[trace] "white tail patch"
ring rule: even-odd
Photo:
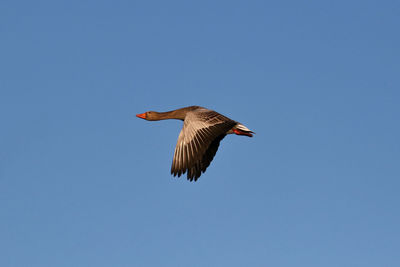
[[[234,127],[236,128],[243,131],[252,132],[252,131],[245,126],[239,123]]]

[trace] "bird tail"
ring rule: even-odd
[[[249,129],[245,126],[239,123],[231,130],[236,134],[239,135],[244,135],[250,137],[252,137],[254,133],[254,132]]]

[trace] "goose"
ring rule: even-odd
[[[234,134],[252,137],[254,133],[242,124],[227,117],[215,111],[199,106],[190,106],[166,112],[149,111],[135,115],[139,118],[149,121],[154,121],[171,119],[183,120],[183,127],[179,135],[174,154],[171,169],[171,174],[179,177],[187,172],[187,179],[190,181],[195,181],[204,173],[216,154],[221,140],[228,134]]]

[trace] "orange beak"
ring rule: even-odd
[[[141,113],[143,114],[137,114],[136,117],[144,119],[146,119],[146,113]]]

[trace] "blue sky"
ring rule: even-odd
[[[397,1],[44,1],[2,1],[0,5],[0,123],[0,265],[5,267],[36,266],[252,266],[400,266],[400,229],[400,168],[399,122],[400,54],[400,5]],[[257,133],[254,138],[230,136],[224,139],[212,164],[196,183],[174,178],[169,174],[174,148],[182,123],[178,121],[145,122],[133,116],[148,110],[165,111],[190,105],[206,106],[242,123]]]

